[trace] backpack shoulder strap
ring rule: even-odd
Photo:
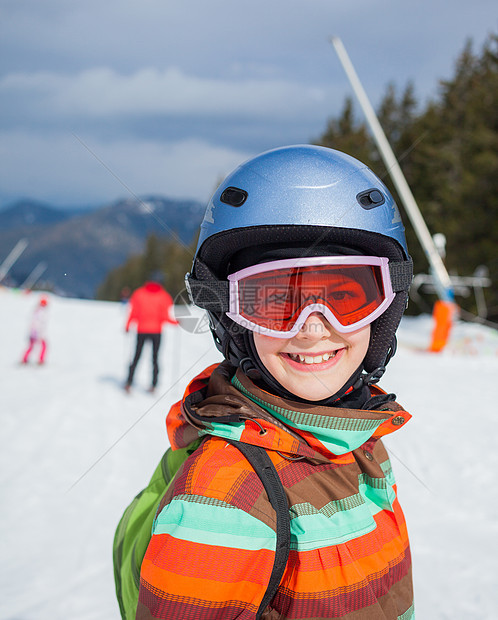
[[[288,503],[284,488],[276,470],[269,456],[264,448],[234,440],[229,442],[239,449],[250,463],[261,480],[272,506],[276,512],[277,521],[276,530],[276,547],[274,564],[266,592],[256,614],[256,620],[260,619],[262,614],[275,595],[284,573],[287,564],[290,548],[290,519]]]

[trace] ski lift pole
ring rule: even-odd
[[[44,262],[39,262],[26,279],[20,286],[21,289],[31,290],[34,285],[45,271],[47,268],[47,264]]]
[[[0,266],[0,281],[1,283],[10,270],[13,265],[17,260],[26,248],[28,244],[28,240],[25,238],[19,240],[15,246],[8,255]]]
[[[451,280],[420,211],[396,158],[359,79],[340,38],[332,36],[331,41],[359,102],[362,108],[384,162],[402,201],[426,256],[434,276],[436,290],[440,300],[451,303],[455,302]]]

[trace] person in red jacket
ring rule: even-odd
[[[135,355],[129,367],[129,371],[125,386],[125,390],[129,392],[133,381],[133,377],[145,343],[148,339],[152,345],[152,354],[153,372],[150,392],[154,391],[157,385],[159,369],[158,364],[158,353],[160,348],[162,327],[164,323],[178,325],[177,321],[170,316],[173,302],[171,297],[158,281],[148,281],[142,286],[135,290],[130,299],[130,311],[126,326],[126,332],[128,332],[132,323],[136,323],[137,331],[137,337]]]

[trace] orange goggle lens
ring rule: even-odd
[[[288,268],[249,275],[238,281],[238,314],[248,321],[266,329],[277,331],[290,331],[305,307],[312,304],[319,304],[327,307],[342,326],[348,326],[361,321],[377,310],[385,298],[381,267],[376,265],[314,265],[316,266]]]

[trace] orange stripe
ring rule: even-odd
[[[400,428],[404,425],[411,419],[412,415],[402,409],[401,411],[396,412],[392,412],[392,417],[382,423],[377,429],[371,438],[378,438],[383,437],[391,433]],[[403,418],[404,422],[400,424],[401,418]],[[393,420],[395,421],[393,424]]]
[[[204,450],[200,456],[190,481],[190,486],[186,492],[203,495],[209,488],[209,496],[224,501],[237,480],[251,472],[244,457],[238,449],[227,443],[224,439],[213,437],[205,445]]]
[[[264,586],[267,581],[273,565],[274,553],[269,550],[255,550],[235,549],[206,544],[197,543],[177,539],[168,534],[154,535],[150,542],[145,559],[149,560],[158,570],[181,574],[186,577],[203,578],[208,573],[210,580],[232,582],[241,578],[237,574],[237,568],[240,564],[243,568],[239,572],[243,574],[245,580]]]
[[[273,552],[266,550],[252,551],[227,548],[178,540],[165,534],[153,536],[142,566],[142,577],[150,584],[163,587],[166,583],[168,591],[187,596],[196,591],[196,596],[206,597],[210,600],[223,600],[224,593],[233,592],[228,584],[243,584],[248,597],[243,596],[241,600],[252,601],[258,590],[266,585],[272,568]],[[319,592],[333,588],[362,586],[368,576],[386,573],[389,566],[403,561],[408,544],[398,535],[391,540],[382,541],[377,531],[345,544],[304,552],[291,552],[287,571],[289,580],[288,587],[295,592]],[[394,532],[396,528],[388,525],[393,513],[378,516],[378,525]],[[216,589],[216,596],[212,599],[210,592]],[[365,551],[373,552],[366,556]]]
[[[245,570],[239,571],[234,570],[241,564],[232,565],[233,580],[229,582],[223,582],[212,579],[206,579],[180,575],[172,572],[159,569],[145,558],[142,567],[142,579],[148,589],[163,597],[165,593],[180,597],[185,597],[217,602],[225,602],[229,600],[237,600],[249,603],[260,600],[262,595],[262,584],[251,582],[246,579],[247,575]],[[204,571],[210,575],[212,566],[205,566]],[[248,568],[244,564],[243,569]]]
[[[235,550],[183,541],[176,541],[167,535],[154,536],[142,566],[142,577],[149,585],[149,590],[161,590],[172,594],[220,602],[233,599],[249,602],[257,601],[262,587],[266,587],[273,563],[273,554],[268,551],[257,551]],[[339,550],[333,547],[322,549],[315,553],[314,563],[316,570],[308,571],[311,552],[299,553],[299,568],[297,572],[291,560],[283,580],[287,588],[295,592],[310,593],[340,588],[363,587],[365,580],[370,576],[387,573],[389,567],[403,561],[405,549],[398,541],[385,545],[381,554],[360,558],[355,562],[340,566],[345,559]],[[334,566],[324,569],[334,555]],[[307,567],[300,561],[308,555]],[[154,563],[147,558],[154,557]],[[348,553],[347,562],[351,559]]]
[[[366,578],[376,575],[387,573],[390,566],[396,565],[404,560],[406,550],[401,541],[397,540],[385,545],[379,553],[351,561],[349,554],[343,555],[338,549],[330,548],[334,553],[329,554],[326,561],[322,554],[326,549],[321,549],[315,557],[313,563],[316,568],[312,571],[304,571],[301,562],[298,571],[293,571],[289,564],[290,575],[287,587],[293,591],[310,593],[345,587],[362,587]],[[333,561],[334,566],[329,568],[328,559],[335,554]]]

